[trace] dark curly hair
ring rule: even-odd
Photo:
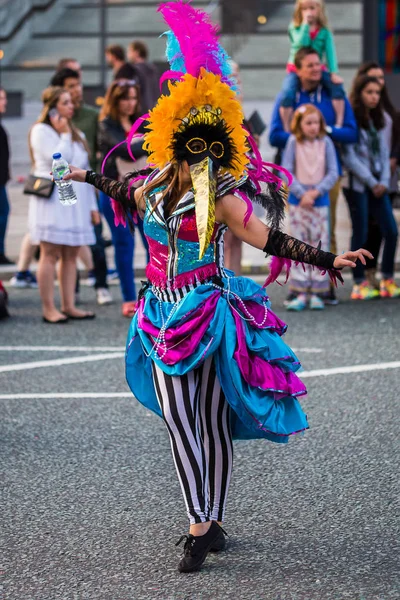
[[[358,126],[364,129],[369,129],[369,125],[371,120],[377,130],[383,129],[385,125],[384,114],[382,103],[382,99],[381,97],[376,108],[369,110],[367,109],[362,100],[362,92],[369,83],[375,83],[380,88],[379,82],[376,78],[365,75],[361,75],[354,80],[349,99],[355,115]]]

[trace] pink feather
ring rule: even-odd
[[[246,227],[251,215],[253,212],[253,205],[251,201],[246,195],[244,192],[237,190],[236,192],[240,197],[246,204],[247,207],[243,222],[244,227]]]
[[[126,227],[126,221],[124,212],[122,206],[118,202],[113,199],[111,199],[111,204],[114,214],[114,223],[116,227],[120,225],[120,224]]]
[[[149,114],[147,113],[140,117],[133,123],[128,135],[126,141],[128,152],[132,160],[134,161],[136,160],[132,153],[131,146],[132,141],[138,129],[143,122],[149,118]]]
[[[288,259],[273,256],[270,265],[270,272],[268,277],[263,286],[263,287],[267,287],[271,283],[277,280],[277,279],[284,269],[286,269],[286,278],[284,283],[286,284],[288,280],[290,272],[292,261]],[[278,281],[277,284],[282,285]]]
[[[159,83],[160,92],[162,92],[162,86],[165,81],[170,79],[179,80],[184,76],[184,72],[174,71],[168,70],[162,74],[160,78]]]
[[[273,256],[270,265],[270,272],[268,277],[263,286],[266,287],[271,283],[275,281],[280,285],[283,285],[276,280],[285,269],[286,271],[286,277],[283,283],[286,284],[288,280],[293,261],[289,259]],[[322,276],[328,273],[331,282],[337,287],[339,281],[343,284],[344,282],[340,271],[336,269],[326,269],[316,266],[312,266],[312,269],[316,269],[320,271]],[[301,265],[305,271],[305,264],[298,261],[293,262],[296,266]]]
[[[199,77],[200,69],[202,66],[208,71],[218,75],[222,75],[220,67],[217,59],[219,49],[218,42],[218,27],[212,23],[209,16],[203,10],[197,10],[182,0],[172,2],[166,2],[161,4],[158,10],[162,14],[164,19],[174,34],[178,41],[182,53],[184,57],[186,70],[190,74],[195,77]]]

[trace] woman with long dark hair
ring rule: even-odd
[[[125,80],[118,80],[110,84],[100,116],[99,133],[99,149],[104,160],[109,152],[116,146],[120,144],[107,159],[104,166],[104,174],[113,179],[118,179],[130,171],[137,167],[130,156],[126,144],[120,143],[125,141],[134,121],[141,115],[140,106],[140,90],[138,85],[135,81]],[[115,264],[119,275],[122,295],[123,297],[122,314],[127,317],[132,317],[136,307],[136,294],[133,265],[134,249],[134,237],[131,232],[132,228],[125,228],[121,224],[116,225],[112,206],[113,199],[104,193],[100,192],[100,207],[110,228],[115,252]],[[142,139],[134,141],[131,145],[131,152],[141,166],[145,163],[147,154],[142,148]],[[146,251],[148,246],[143,233],[143,225],[141,219],[137,219],[136,225],[140,232]],[[143,128],[138,131],[143,133]]]
[[[385,81],[385,73],[382,67],[376,61],[369,61],[361,65],[357,72],[357,76],[366,75],[376,78],[381,87],[381,101],[385,120],[384,133],[387,145],[390,150],[390,167],[391,175],[388,193],[392,203],[398,191],[399,175],[398,171],[399,163],[400,131],[400,113],[395,107],[391,100]],[[371,260],[367,260],[366,275],[369,284],[379,290],[379,282],[376,277],[377,265],[382,239],[381,231],[378,222],[370,215],[369,221],[368,236],[366,246],[375,257]]]
[[[398,232],[388,192],[390,177],[389,148],[384,134],[385,120],[381,97],[381,85],[375,77],[364,75],[355,80],[350,96],[350,100],[359,128],[359,139],[357,143],[345,146],[343,150],[343,161],[348,171],[348,179],[343,186],[344,192],[349,208],[353,226],[352,249],[367,243],[369,214],[377,221],[382,236],[385,242],[382,261],[382,279],[380,283],[380,296],[385,297],[400,296],[400,289],[394,282],[394,263]],[[364,266],[358,263],[354,273],[354,285],[351,297],[355,300],[368,300],[379,296],[379,292],[367,281]]]

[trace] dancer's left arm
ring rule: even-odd
[[[81,169],[69,164],[70,173],[64,176],[63,179],[89,183],[119,203],[125,212],[129,212],[136,208],[142,209],[144,204],[143,194],[141,188],[135,188],[129,185],[129,180],[121,181],[114,180],[89,170]]]
[[[311,246],[276,229],[272,229],[267,226],[252,213],[245,227],[243,223],[246,211],[246,205],[241,199],[233,195],[227,195],[216,202],[216,221],[226,224],[231,231],[243,241],[267,253],[278,257],[306,263],[326,269],[340,269],[344,267],[355,267],[358,259],[365,265],[365,257],[371,258],[373,256],[366,250],[362,249],[355,251],[350,251],[338,256]]]

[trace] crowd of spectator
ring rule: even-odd
[[[400,161],[400,115],[390,100],[382,68],[375,61],[360,65],[347,98],[340,75],[334,38],[329,27],[322,0],[297,0],[289,29],[290,51],[281,93],[276,98],[269,127],[269,143],[277,149],[276,160],[294,175],[288,199],[288,225],[294,237],[336,253],[336,215],[338,199],[342,189],[348,206],[352,225],[351,249],[365,247],[375,256],[364,268],[360,263],[354,271],[353,300],[400,296],[394,277],[397,228],[391,204],[398,190],[398,169]],[[59,151],[74,165],[99,169],[102,162],[106,176],[117,179],[136,168],[146,166],[146,153],[142,147],[142,137],[134,137],[130,150],[136,160],[135,168],[124,142],[133,122],[156,104],[159,94],[159,72],[149,60],[147,45],[135,40],[126,49],[117,45],[107,46],[105,59],[112,70],[113,81],[109,86],[100,112],[83,101],[82,70],[78,60],[63,58],[42,97],[44,109],[28,135],[34,176],[49,177],[52,153]],[[78,256],[92,276],[99,306],[111,303],[102,219],[103,214],[110,231],[123,301],[121,314],[130,318],[134,313],[137,300],[133,267],[135,240],[132,230],[139,234],[147,250],[141,219],[125,228],[114,220],[112,199],[101,193],[97,198],[90,187],[75,183],[78,203],[61,214],[62,205],[33,195],[30,201],[29,230],[23,240],[17,270],[12,282],[15,287],[39,287],[45,322],[62,323],[71,318],[81,319],[94,318],[94,313],[80,310],[74,303],[78,290],[76,263]],[[307,268],[293,267],[286,304],[288,310],[323,309],[326,304],[337,304],[335,292],[328,279]],[[5,237],[9,207],[6,189],[9,159],[7,135],[0,123],[0,264],[11,264],[5,249]],[[228,232],[226,238],[226,256],[229,267],[240,273],[241,243]],[[58,310],[54,303],[54,286],[57,264],[62,306]],[[37,281],[29,266],[35,253],[40,255]],[[6,109],[6,92],[0,88],[0,113]],[[381,280],[376,274],[382,245]],[[119,143],[117,150],[109,157],[109,151]],[[237,79],[239,75],[237,64],[233,64]]]

